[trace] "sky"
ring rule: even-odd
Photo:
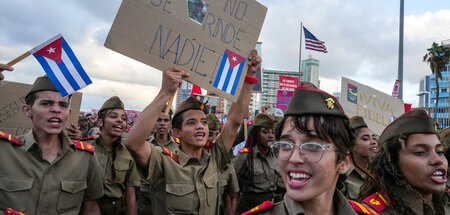
[[[330,93],[340,91],[341,77],[346,77],[384,92],[390,94],[397,76],[398,64],[399,11],[400,1],[390,0],[364,1],[356,0],[257,0],[268,8],[264,24],[258,41],[262,41],[263,68],[298,71],[300,32],[300,22],[320,40],[324,41],[328,51],[326,54],[302,49],[302,59],[306,59],[309,55],[320,60],[319,77],[322,89]],[[105,40],[121,2],[117,0],[67,0],[63,1],[53,0],[30,1],[26,0],[15,0],[1,5],[0,10],[0,25],[2,29],[0,36],[0,62],[6,63],[57,34],[61,32],[94,83],[83,90],[82,110],[99,109],[105,100],[114,95],[122,98],[127,109],[141,110],[152,101],[160,89],[162,76],[160,71],[104,47]],[[416,105],[420,79],[431,73],[428,65],[421,60],[434,40],[439,43],[443,40],[450,39],[450,1],[446,0],[423,1],[419,0],[405,0],[404,39],[404,102]],[[15,65],[14,72],[4,72],[5,80],[32,84],[36,77],[44,75],[44,71],[34,57],[29,57]]]

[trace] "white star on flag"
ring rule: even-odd
[[[232,58],[233,61],[237,61],[237,59],[234,55]]]
[[[55,48],[50,47],[47,51],[48,51],[49,55],[51,53],[55,53]]]

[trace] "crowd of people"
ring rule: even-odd
[[[237,102],[230,106],[228,117],[224,124],[213,114],[207,114],[204,104],[193,97],[188,98],[173,112],[166,113],[167,103],[188,73],[176,67],[172,67],[163,72],[162,86],[155,98],[138,116],[129,130],[123,101],[117,96],[109,98],[96,113],[80,114],[77,125],[65,125],[70,113],[70,96],[62,97],[47,77],[38,77],[26,96],[22,111],[32,121],[32,130],[18,138],[0,131],[0,214],[125,214],[129,215],[144,214],[300,214],[308,215],[357,214],[450,214],[450,197],[447,184],[450,129],[438,132],[433,121],[424,110],[414,109],[400,116],[388,125],[380,135],[375,134],[360,116],[348,118],[337,99],[309,83],[304,82],[297,88],[282,118],[272,117],[266,105],[253,117],[253,122],[247,130],[242,123],[247,114],[256,73],[262,61],[255,50],[248,56],[248,71]],[[0,71],[14,69],[0,63]],[[245,146],[234,154],[233,149],[239,144]]]

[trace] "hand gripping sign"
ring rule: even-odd
[[[263,24],[267,8],[254,0],[124,0],[118,12],[105,42],[106,47],[116,51],[160,70],[164,70],[171,66],[178,66],[191,74],[187,81],[204,88],[232,101],[236,101],[242,86],[247,67],[246,58],[252,49],[254,49]]]

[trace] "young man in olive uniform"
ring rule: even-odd
[[[220,180],[219,184],[220,184],[219,196],[222,198],[222,202],[220,204],[220,214],[228,214],[226,215],[236,214],[237,203],[238,201],[239,184],[237,178],[236,173],[232,164],[228,163],[221,171],[219,176]],[[209,150],[211,148],[220,132],[221,128],[221,124],[219,120],[216,115],[212,114],[206,115],[208,125],[209,133],[209,137],[208,135],[209,142],[205,145],[205,149]]]
[[[346,174],[347,178],[344,182],[344,187],[342,191],[347,198],[351,200],[355,201],[359,198],[360,189],[366,177],[367,167],[371,159],[375,156],[379,149],[379,146],[377,140],[377,135],[373,133],[371,129],[369,129],[363,118],[359,116],[355,116],[350,119],[350,126],[354,129],[355,133],[355,144],[351,150],[352,160],[353,164],[351,168]]]
[[[175,142],[173,138],[170,134],[170,130],[171,118],[173,113],[171,109],[170,109],[167,117],[164,113],[166,108],[165,106],[158,116],[157,121],[155,127],[155,131],[154,135],[150,137],[149,142],[162,151],[164,147],[170,150],[170,151],[174,151],[178,148],[179,144]],[[138,215],[151,215],[152,213],[151,202],[150,198],[151,190],[150,186],[146,180],[143,177],[141,180],[141,186],[139,187],[138,198]]]
[[[106,100],[98,112],[99,117],[97,122],[101,129],[101,135],[97,138],[88,141],[97,149],[95,154],[100,164],[104,190],[104,195],[97,201],[102,213],[110,215],[136,214],[136,195],[135,190],[140,184],[140,177],[135,162],[124,145],[123,140],[123,135],[126,125],[127,120],[123,102],[116,95]]]
[[[152,130],[160,111],[174,94],[184,78],[189,77],[188,73],[178,68],[174,67],[164,71],[161,90],[153,101],[146,107],[137,120],[126,141],[126,145],[132,154],[138,165],[147,171],[146,178],[152,186],[152,191],[156,197],[152,204],[154,214],[173,214],[177,213],[194,214],[218,214],[220,201],[219,194],[219,171],[230,161],[229,154],[231,150],[233,141],[244,114],[247,110],[249,103],[256,72],[260,66],[261,61],[255,49],[247,60],[249,65],[246,80],[243,84],[237,103],[233,103],[229,109],[230,115],[214,145],[207,151],[203,148],[208,140],[208,131],[206,115],[204,111],[204,105],[192,97],[181,104],[174,116],[172,123],[172,134],[181,140],[179,150],[172,152],[166,148],[161,152],[145,142],[145,138]]]
[[[69,97],[62,97],[48,78],[46,76],[37,78],[28,94],[25,98],[26,104],[22,106],[22,111],[32,122],[32,129],[26,134],[19,138],[0,132],[0,186],[0,209],[9,208],[27,214],[44,214],[48,215],[59,214],[100,214],[96,200],[103,195],[102,183],[98,161],[94,155],[94,147],[86,143],[71,140],[63,130],[66,121],[71,113]]]

